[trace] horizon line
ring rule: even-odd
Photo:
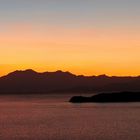
[[[0,78],[8,75],[15,72],[22,72],[31,71],[41,74],[48,72],[49,73],[61,72],[65,73],[69,73],[76,76],[92,77],[106,76],[107,77],[133,77],[131,78],[136,77],[140,77],[140,75],[134,75],[136,76],[129,75],[125,75],[121,76],[117,75],[109,75],[105,74],[93,75],[89,75],[79,74],[75,74],[69,71],[58,70],[52,71],[48,71],[40,72],[36,70],[32,69],[18,69],[13,71],[12,71],[4,75],[0,76]]]

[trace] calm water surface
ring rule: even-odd
[[[29,96],[0,96],[0,140],[140,140],[140,103],[136,103],[100,104],[72,104],[68,102],[70,96],[62,96],[64,95],[58,96],[55,95],[51,96],[46,96],[40,97],[36,95]]]

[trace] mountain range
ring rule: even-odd
[[[33,70],[29,69],[28,70],[20,71],[16,71],[12,72],[5,76],[0,77],[0,92],[1,94],[16,93],[25,93],[23,94],[30,93],[37,93],[41,94],[50,93],[63,93],[74,92],[89,93],[107,91],[111,91],[109,92],[116,91],[140,91],[140,76],[134,77],[125,77],[109,76],[103,75],[95,76],[91,76],[75,75],[69,72],[58,71],[54,72],[47,72],[39,73]]]

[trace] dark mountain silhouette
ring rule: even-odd
[[[103,93],[97,94],[93,96],[89,97],[77,96],[73,96],[69,101],[69,102],[74,103],[86,103],[90,102],[103,103],[107,103],[122,102],[140,102],[140,92],[117,92],[119,93],[115,92],[117,93]]]
[[[0,93],[39,93],[64,92],[89,92],[110,91],[140,91],[140,77],[118,77],[114,76],[110,77],[105,75],[95,76],[85,76],[81,75],[77,76],[69,72],[55,71],[57,72],[49,72],[39,73],[34,71],[30,69],[23,71],[15,71],[5,76],[1,77],[0,78]]]

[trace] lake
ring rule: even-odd
[[[72,95],[42,95],[16,96],[18,95],[8,96],[2,96],[1,94],[0,99],[0,140],[140,140],[140,103],[113,103],[105,104],[101,103],[97,104],[98,103],[73,104],[68,102],[68,101]]]

